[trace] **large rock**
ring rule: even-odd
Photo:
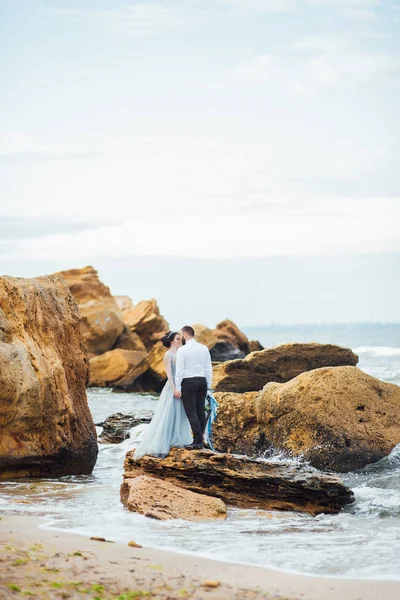
[[[146,360],[147,367],[146,372],[136,379],[133,389],[136,391],[149,392],[153,392],[160,393],[166,382],[167,378],[164,362],[164,356],[167,349],[160,343],[156,343],[149,353]]]
[[[231,321],[227,319],[217,324],[216,328],[212,330],[200,324],[193,325],[197,341],[205,345],[209,348],[213,362],[223,362],[240,358],[244,358],[249,352],[256,350],[262,350],[263,348],[259,342],[255,341],[249,341],[246,335]]]
[[[96,432],[88,407],[85,387],[88,379],[88,361],[85,348],[80,335],[78,307],[63,279],[55,276],[34,279],[0,278],[0,479],[22,477],[41,477],[71,474],[90,473],[95,465],[97,454]]]
[[[91,301],[100,301],[106,306],[118,311],[118,306],[108,287],[100,281],[97,272],[91,265],[80,269],[72,269],[55,273],[65,280],[72,294],[79,305],[85,304]]]
[[[218,406],[217,418],[213,425],[212,432],[212,441],[215,449],[221,452],[226,452],[250,456],[258,456],[263,455],[265,451],[269,449],[271,445],[267,439],[257,419],[255,403],[259,393],[257,392],[249,392],[241,394],[228,392],[220,392],[215,394],[215,396]]]
[[[124,324],[114,311],[102,303],[95,301],[91,301],[85,304],[80,305],[79,309],[81,318],[81,334],[90,355],[99,355],[104,353],[113,348],[124,330]]]
[[[120,339],[126,329],[121,317],[121,313],[117,302],[111,294],[110,289],[101,282],[95,269],[90,266],[80,269],[73,269],[56,273],[65,280],[78,304],[81,317],[81,334],[86,344],[90,356],[100,355],[116,347],[127,349],[140,349],[137,347],[127,347],[126,334],[121,343]]]
[[[124,325],[123,331],[118,337],[115,342],[113,349],[122,349],[126,350],[141,351],[145,353],[146,349],[142,341],[137,334],[133,333],[128,327]]]
[[[256,411],[257,419],[266,437],[274,447],[290,452],[293,456],[300,456],[318,468],[344,472],[362,467],[387,456],[400,441],[400,387],[379,381],[354,367],[339,367],[337,368],[322,368],[302,374],[291,381],[283,384],[271,383],[266,386],[256,399]]]
[[[226,519],[227,510],[223,501],[217,498],[183,489],[161,479],[145,476],[139,476],[132,479],[126,478],[121,487],[121,500],[128,509],[158,520],[181,519],[191,521],[205,521]]]
[[[129,437],[129,432],[132,427],[145,423],[150,423],[153,413],[149,411],[142,411],[134,414],[130,414],[116,413],[106,418],[104,422],[96,423],[97,426],[103,426],[102,434],[98,438],[101,443],[115,444],[120,443]]]
[[[221,498],[227,505],[249,508],[257,508],[269,510],[293,510],[306,512],[312,514],[339,512],[344,505],[354,502],[353,493],[340,482],[336,477],[320,474],[290,463],[271,463],[236,457],[229,454],[218,454],[203,450],[193,451],[182,449],[171,449],[169,455],[163,459],[147,456],[135,461],[133,457],[134,450],[127,453],[124,465],[124,482],[140,475],[149,475],[163,479],[175,485],[196,492]]]
[[[218,391],[227,391],[240,393],[261,390],[267,382],[285,382],[306,371],[327,366],[333,366],[356,365],[358,361],[358,356],[348,349],[333,345],[295,343],[282,345],[277,347],[252,353],[242,360],[234,360],[215,366],[213,370],[213,390]]]
[[[169,330],[168,322],[162,317],[155,299],[147,301],[141,301],[136,305],[123,311],[122,316],[124,323],[135,333],[139,336],[148,350],[150,350],[156,342],[160,340],[163,335]]]
[[[105,387],[114,387],[127,390],[131,388],[137,378],[147,370],[148,366],[146,360],[146,352],[116,349],[90,359],[90,386]]]

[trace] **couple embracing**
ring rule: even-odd
[[[164,354],[164,359],[168,380],[161,393],[155,413],[151,422],[134,454],[135,459],[148,455],[160,457],[167,456],[171,447],[185,447],[189,449],[203,449],[203,437],[206,424],[205,409],[206,391],[211,389],[212,381],[212,367],[211,358],[208,348],[194,339],[195,332],[191,326],[184,326],[180,332],[168,332],[161,340],[163,344],[169,350]]]

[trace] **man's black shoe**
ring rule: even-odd
[[[204,447],[202,443],[193,443],[185,447],[185,449],[190,450],[194,450],[203,449]]]

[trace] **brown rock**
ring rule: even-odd
[[[122,332],[118,337],[114,345],[113,349],[120,349],[136,351],[140,351],[144,352],[146,349],[142,341],[138,335],[129,330],[127,326],[123,325],[124,328]]]
[[[233,322],[227,319],[217,324],[215,331],[214,329],[215,334],[219,341],[225,341],[231,343],[235,347],[242,351],[245,356],[249,353],[249,341],[247,337]]]
[[[335,477],[316,473],[293,464],[262,462],[245,458],[239,458],[229,454],[218,454],[203,450],[194,451],[173,448],[165,459],[146,456],[134,461],[134,450],[127,453],[124,465],[124,480],[131,479],[141,475],[148,475],[161,478],[173,484],[193,491],[218,497],[228,505],[269,510],[295,510],[314,514],[339,512],[344,505],[354,502],[353,493]],[[128,486],[123,484],[121,493],[126,498]]]
[[[148,350],[150,350],[156,342],[160,340],[163,335],[170,329],[168,323],[161,315],[156,300],[152,300],[140,302],[132,308],[123,311],[122,316],[124,323],[135,333],[139,336]]]
[[[93,300],[97,301],[101,300],[104,305],[115,310],[119,309],[108,287],[101,282],[98,276],[98,273],[91,265],[80,269],[72,269],[55,273],[65,280],[72,294],[79,305],[84,304]]]
[[[231,321],[227,319],[218,324],[215,329],[212,330],[200,324],[194,325],[195,335],[198,342],[202,343],[208,347],[210,351],[211,357],[214,362],[223,362],[240,358],[244,358],[249,352],[256,350],[262,350],[263,348],[260,343],[254,341],[250,342],[245,334]]]
[[[264,350],[264,348],[260,342],[256,340],[253,340],[249,341],[249,353],[259,351]]]
[[[183,489],[160,479],[143,475],[133,478],[126,478],[121,487],[121,500],[128,509],[159,520],[180,519],[191,521],[204,521],[225,519],[227,511],[223,501],[217,498]]]
[[[113,386],[125,389],[129,389],[134,383],[137,378],[147,370],[146,354],[145,352],[116,349],[90,359],[90,386],[105,387],[111,387]]]
[[[301,456],[315,467],[343,472],[363,467],[388,455],[400,441],[400,387],[380,381],[351,366],[334,368],[322,368],[302,374],[291,381],[283,384],[271,383],[264,388],[256,400],[256,411],[257,419],[266,437],[276,448],[288,451],[295,456]]]
[[[325,366],[357,365],[358,357],[351,350],[337,346],[313,343],[307,344],[297,343],[299,344],[288,344],[252,353],[242,360],[234,360],[215,366],[213,370],[213,387],[215,391],[227,391],[240,393],[261,390],[267,382],[287,382],[301,373]]]
[[[146,423],[150,423],[153,413],[149,411],[141,411],[134,414],[130,414],[116,413],[106,418],[104,422],[96,424],[103,427],[103,430],[98,440],[102,443],[115,444],[120,443],[129,437],[129,432],[131,428],[139,424]]]
[[[214,394],[218,404],[218,409],[217,418],[213,425],[213,444],[216,449],[221,452],[231,452],[237,454],[243,454],[249,456],[257,456],[262,454],[270,447],[270,443],[266,439],[265,435],[257,420],[255,404],[258,392],[249,392],[242,394],[227,392],[222,392]]]
[[[63,279],[55,276],[32,279],[5,277],[0,278],[0,479],[30,476],[51,476],[69,474],[90,473],[95,465],[97,454],[96,434],[88,406],[85,386],[88,379],[88,361],[86,351],[80,335],[78,307]]]
[[[116,313],[101,302],[95,301],[91,301],[87,303],[80,305],[79,309],[81,318],[81,333],[90,355],[97,355],[102,354],[113,348],[118,338],[124,332],[124,325]]]
[[[137,391],[153,392],[160,393],[166,382],[167,378],[164,362],[164,357],[166,349],[161,343],[157,343],[153,347],[147,357],[147,371],[136,380],[134,388]]]

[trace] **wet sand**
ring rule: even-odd
[[[0,521],[0,598],[5,600],[28,597],[44,600],[90,598],[94,600],[132,600],[136,598],[212,600],[282,599],[299,600],[398,600],[400,596],[400,582],[364,581],[308,577],[286,574],[273,570],[217,561],[151,548],[137,548],[115,543],[92,540],[87,537],[57,531],[45,530],[38,527],[42,522],[39,518],[24,516],[3,516]]]

